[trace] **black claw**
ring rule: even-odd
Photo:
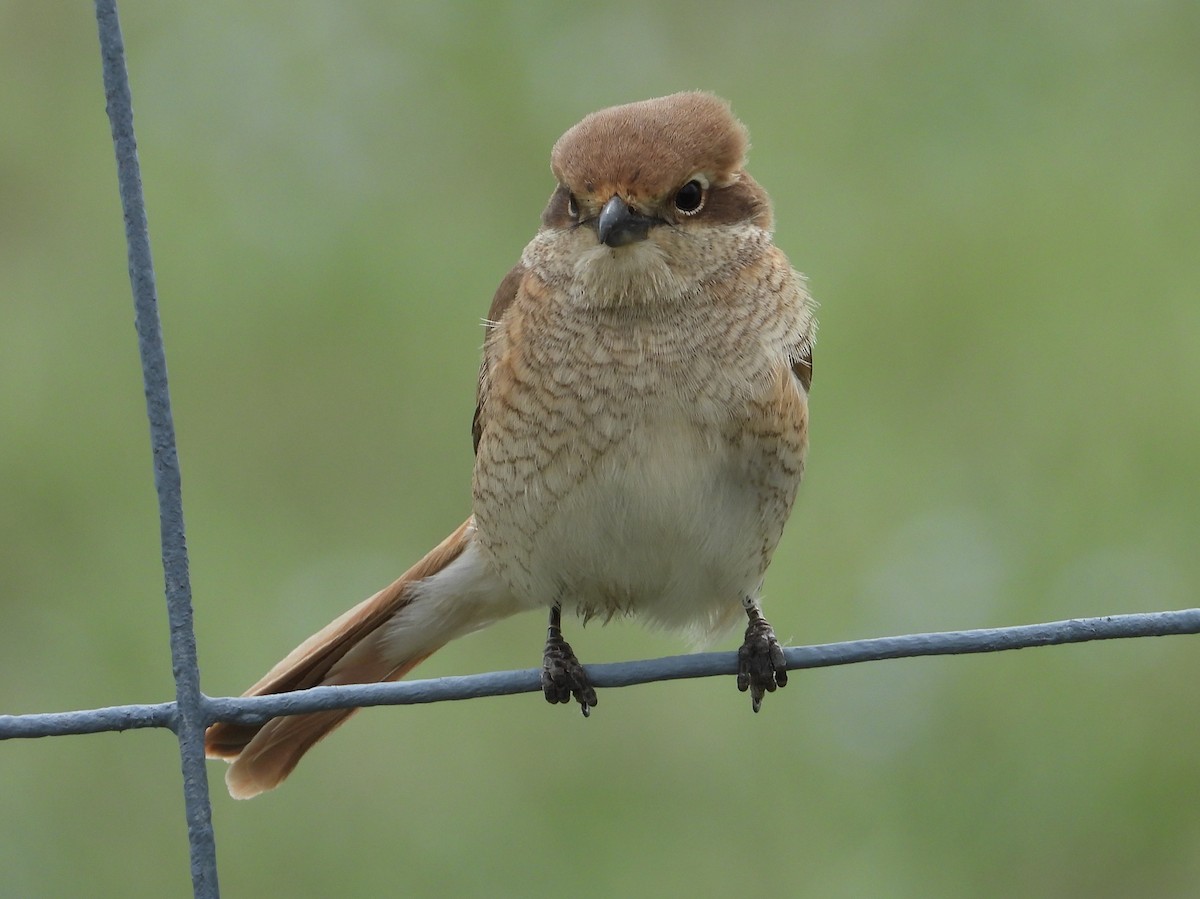
[[[569,643],[563,639],[553,615],[544,652],[541,682],[544,695],[547,701],[553,704],[565,704],[574,700],[579,703],[584,717],[589,717],[591,708],[598,704],[598,698],[584,668],[575,655]]]
[[[759,712],[765,694],[787,685],[786,661],[783,650],[771,626],[755,608],[748,612],[750,619],[743,644],[738,651],[737,688],[743,692],[750,691],[753,712]]]

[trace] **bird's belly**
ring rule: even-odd
[[[716,428],[706,431],[689,422],[664,421],[644,424],[607,449],[576,484],[545,512],[542,526],[532,543],[528,567],[529,587],[541,603],[560,602],[565,609],[576,608],[583,617],[607,617],[635,612],[646,621],[707,637],[731,624],[742,611],[741,598],[758,591],[766,562],[759,496],[746,474],[746,463]]]

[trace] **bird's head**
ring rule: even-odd
[[[724,100],[707,93],[689,92],[604,109],[589,115],[563,135],[552,149],[551,166],[558,184],[542,217],[541,243],[554,246],[559,265],[570,265],[571,275],[586,287],[593,300],[605,294],[620,302],[636,299],[638,283],[653,285],[653,296],[682,292],[728,259],[744,237],[768,240],[773,218],[767,193],[743,170],[749,137]]]

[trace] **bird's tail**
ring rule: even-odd
[[[481,571],[470,519],[392,584],[348,611],[298,646],[243,695],[254,696],[299,690],[315,686],[381,682],[399,679],[451,639],[503,616],[490,577]],[[261,724],[215,723],[206,731],[206,755],[231,761],[225,780],[232,797],[249,798],[278,786],[311,747],[351,716],[357,709],[340,709],[271,719]],[[430,589],[439,574],[451,574],[445,589]]]

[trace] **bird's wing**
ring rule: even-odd
[[[516,296],[526,270],[522,264],[518,264],[512,268],[501,282],[494,295],[485,323],[486,328],[484,354],[480,369],[477,390],[477,402],[472,423],[473,445],[476,453],[486,421],[486,403],[489,392],[487,341],[490,337],[493,330],[500,322]]]

